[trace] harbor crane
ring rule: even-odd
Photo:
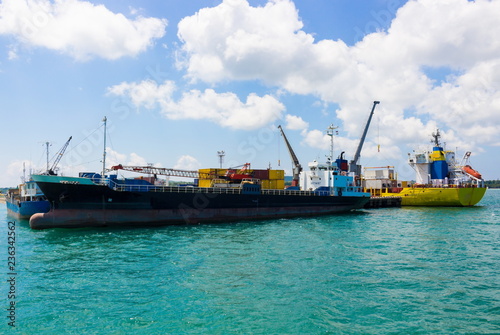
[[[278,127],[280,130],[286,144],[292,160],[293,166],[292,170],[293,172],[292,182],[292,186],[299,186],[299,177],[301,170],[302,172],[302,167],[288,140],[280,124]]]
[[[358,146],[353,159],[350,162],[349,172],[354,172],[355,176],[360,176],[361,174],[361,165],[358,165],[359,158],[367,133],[376,105],[380,103],[380,101],[375,101],[374,100],[372,109],[367,122],[366,124]]]
[[[56,172],[55,172],[57,165],[61,159],[70,142],[72,138],[72,136],[70,136],[70,137],[67,141],[59,151],[56,155],[57,156],[54,162],[50,168],[48,169],[46,173],[49,175],[56,175]]]

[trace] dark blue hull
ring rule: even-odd
[[[50,205],[49,201],[45,200],[35,201],[22,201],[14,200],[14,202],[7,198],[6,203],[9,216],[10,215],[20,219],[29,219],[33,214],[40,213],[47,213],[50,209]]]
[[[49,182],[41,180],[36,182],[53,205],[51,211],[45,214],[36,214],[30,220],[30,226],[35,229],[62,227],[145,225],[192,224],[207,222],[220,222],[333,214],[362,208],[369,200],[369,194],[362,193],[356,196],[337,196],[323,195],[310,191],[264,190],[248,188],[233,189],[175,187],[161,187],[149,186],[143,189],[139,187],[126,187],[122,189],[88,183],[84,179]]]

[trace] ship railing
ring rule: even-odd
[[[203,193],[226,194],[240,194],[242,189],[238,188],[206,188],[200,187],[178,186],[165,186],[149,185],[145,185],[123,184],[115,183],[111,187],[116,191],[122,192],[126,191],[133,192],[144,192],[173,193]]]
[[[291,190],[281,189],[280,189],[266,189],[261,191],[263,192],[261,193],[268,195],[290,195],[307,196],[318,195],[313,191]]]
[[[209,187],[174,186],[143,185],[127,184],[123,184],[113,181],[109,181],[110,186],[114,191],[149,192],[156,192],[163,193],[167,192],[180,193],[201,193],[224,194],[241,194],[242,188],[231,188]],[[321,192],[298,190],[276,189],[263,189],[260,194],[269,195],[284,195],[307,196],[315,196],[322,195]]]

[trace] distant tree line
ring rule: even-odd
[[[500,180],[488,180],[490,181],[485,181],[485,185],[490,188],[500,188]]]

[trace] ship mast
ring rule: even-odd
[[[441,136],[439,130],[438,128],[436,131],[436,133],[432,133],[432,138],[433,136],[434,140],[430,142],[434,142],[435,146],[436,147],[440,147],[439,139]]]
[[[326,133],[327,135],[331,137],[330,150],[330,161],[333,162],[334,148],[334,140],[333,138],[334,134],[334,130],[339,128],[340,127],[336,127],[332,124],[327,128]]]
[[[51,146],[51,143],[47,141],[46,140],[45,146],[46,144],[46,171],[50,170],[49,169],[49,146]]]
[[[106,170],[105,168],[106,164],[106,128],[107,120],[106,115],[103,120],[104,124],[104,144],[103,157],[102,164],[103,162],[102,173],[102,180],[104,181]]]
[[[223,151],[218,151],[217,153],[219,157],[220,168],[222,169],[223,161],[223,159],[225,155],[225,151],[221,150]]]

